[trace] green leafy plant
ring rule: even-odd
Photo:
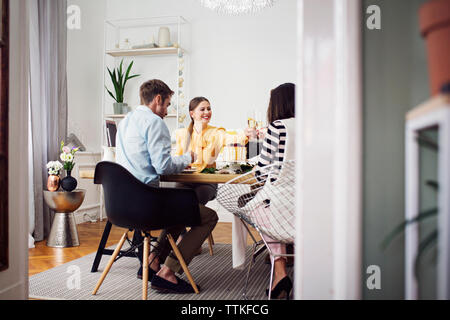
[[[252,171],[252,170],[254,166],[250,164],[246,163],[248,164],[242,164],[240,165],[242,173],[246,173]]]
[[[64,141],[61,141],[60,148],[61,152],[60,157],[60,159],[64,162],[63,167],[66,171],[71,171],[73,168],[75,164],[74,160],[75,154],[79,149],[74,147],[70,148],[69,147],[64,145]]]
[[[438,208],[434,208],[427,210],[420,213],[413,219],[406,220],[394,228],[394,230],[387,236],[386,236],[381,245],[382,249],[385,250],[396,236],[397,236],[404,232],[409,225],[414,223],[418,223],[426,219],[428,219],[438,214]],[[420,260],[424,253],[433,247],[437,243],[438,237],[438,230],[436,229],[429,234],[419,243],[417,255],[415,259],[415,264],[414,269],[417,278],[418,271],[418,267]]]
[[[109,68],[107,68],[112,82],[114,87],[115,95],[105,86],[105,88],[111,97],[118,103],[123,103],[125,87],[127,81],[133,78],[140,76],[139,74],[130,76],[130,72],[134,62],[132,61],[127,68],[125,74],[123,71],[123,58],[118,69],[114,68],[112,72]]]
[[[217,171],[219,171],[215,168],[211,168],[213,167],[209,168],[205,168],[200,172],[202,173],[206,173],[213,174]]]

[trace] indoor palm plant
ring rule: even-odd
[[[123,71],[123,58],[120,64],[118,69],[114,68],[112,72],[108,67],[107,69],[114,87],[115,95],[105,86],[106,89],[111,97],[116,101],[113,106],[115,114],[119,114],[123,113],[123,107],[128,105],[124,101],[124,96],[125,86],[128,80],[140,76],[138,75],[130,75],[130,72],[133,65],[133,60],[128,66],[125,73]]]

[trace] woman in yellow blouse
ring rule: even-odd
[[[199,172],[206,168],[217,166],[215,161],[223,147],[229,144],[240,144],[244,147],[248,141],[248,136],[256,136],[256,130],[247,128],[244,133],[236,134],[227,133],[225,129],[221,127],[215,127],[209,125],[212,113],[210,103],[205,97],[196,97],[191,100],[189,106],[189,113],[191,118],[191,122],[188,128],[183,128],[176,131],[176,155],[182,155],[188,150],[192,151],[196,154],[197,158],[195,162],[190,165]],[[194,184],[189,186],[195,189],[200,203],[205,204],[216,197],[217,184]],[[183,186],[188,186],[184,183]]]

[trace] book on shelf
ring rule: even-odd
[[[116,122],[115,121],[106,119],[105,121],[106,137],[108,147],[115,147],[117,128]]]

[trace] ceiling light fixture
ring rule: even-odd
[[[236,15],[245,14],[252,14],[257,12],[267,7],[271,7],[276,0],[200,0],[201,5],[205,7],[216,11],[222,14]]]

